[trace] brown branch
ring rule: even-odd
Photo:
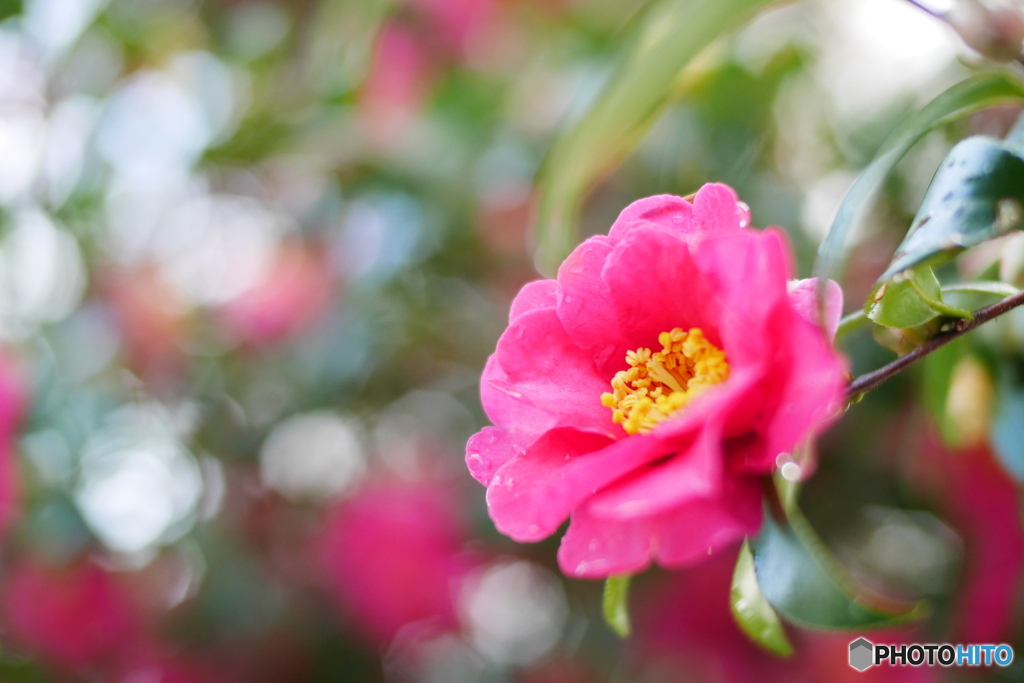
[[[889,364],[878,369],[855,378],[848,386],[847,395],[852,398],[875,388],[889,378],[905,369],[939,348],[983,324],[1019,306],[1024,305],[1024,290],[997,303],[974,312],[973,318],[955,321],[950,329],[940,333],[923,344]]]

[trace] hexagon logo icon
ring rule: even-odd
[[[850,666],[862,672],[873,665],[873,644],[869,641],[862,637],[850,643],[849,648],[849,662]]]

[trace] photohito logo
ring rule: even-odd
[[[859,671],[863,671],[873,665],[873,644],[864,638],[860,638],[850,643],[849,649],[849,665]]]
[[[887,645],[875,644],[862,637],[849,644],[849,663],[852,668],[862,672],[874,665],[885,663],[894,666],[903,666],[940,665],[945,667],[956,666],[1009,666],[1014,658],[1014,652],[1011,646],[1004,644],[961,645],[943,644],[915,644]]]

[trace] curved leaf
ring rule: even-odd
[[[951,150],[933,178],[907,236],[896,252],[893,262],[880,279],[885,280],[908,268],[924,263],[934,263],[947,259],[963,250],[999,236],[1013,229],[1019,228],[1024,220],[1024,160],[1012,151],[1000,140],[976,135],[961,141]]]
[[[883,283],[875,288],[865,307],[868,318],[874,323],[888,327],[903,328],[915,327],[936,318],[941,313],[931,303],[941,299],[941,288],[938,280],[931,268],[925,267],[909,271],[907,275],[899,279]]]
[[[677,87],[681,72],[703,50],[722,34],[739,26],[756,10],[775,0],[661,0],[650,7],[640,24],[636,38],[614,74],[588,111],[553,144],[539,176],[536,222],[537,264],[539,270],[550,276],[577,242],[576,221],[580,203],[594,180],[628,153],[661,112]]]
[[[622,638],[628,637],[631,632],[631,625],[628,607],[628,598],[631,576],[627,575],[620,576],[609,576],[605,582],[603,597],[603,614],[606,622],[613,631]]]
[[[917,112],[904,120],[887,138],[872,161],[861,173],[843,200],[826,238],[819,249],[814,273],[824,282],[824,278],[838,279],[842,270],[841,266],[850,229],[863,206],[891,170],[915,143],[936,127],[965,115],[1008,100],[1024,100],[1024,86],[1011,72],[999,71],[976,75],[954,85],[939,95]]]
[[[793,506],[787,510],[788,520],[778,521],[767,510],[761,532],[751,543],[757,580],[763,595],[773,608],[787,620],[802,626],[826,629],[865,629],[891,626],[921,617],[925,611],[925,604],[886,600],[871,594],[857,583],[830,553],[798,510]]]
[[[777,615],[760,590],[754,568],[754,561],[749,545],[749,541],[745,540],[736,563],[730,594],[730,606],[734,619],[743,632],[754,642],[772,653],[786,657],[792,654],[793,648]]]

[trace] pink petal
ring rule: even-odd
[[[660,522],[659,517],[646,517],[622,521],[600,520],[591,516],[584,506],[573,512],[570,524],[560,543],[557,555],[559,566],[565,574],[579,578],[604,578],[611,575],[637,573],[649,567],[655,550]]]
[[[635,228],[652,222],[659,227],[683,234],[689,234],[693,228],[693,206],[681,197],[666,194],[648,197],[633,202],[622,211],[610,229],[608,236],[613,243],[617,243]]]
[[[794,309],[803,318],[814,325],[818,325],[819,317],[818,313],[819,309],[817,297],[818,282],[817,277],[789,282],[789,297]],[[825,289],[825,314],[826,322],[825,326],[829,340],[834,339],[842,313],[843,305],[843,293],[841,287],[836,282],[829,280]]]
[[[524,542],[540,540],[553,533],[577,506],[595,491],[651,461],[670,453],[677,447],[671,442],[649,435],[635,435],[616,442],[602,435],[568,428],[556,428],[545,434],[526,450],[503,465],[494,476],[487,493],[489,513],[499,531],[518,541]]]
[[[610,288],[620,326],[632,344],[631,348],[644,347],[661,348],[657,341],[659,333],[677,328],[700,327],[714,344],[721,345],[718,335],[719,305],[706,285],[706,279],[693,262],[688,245],[679,238],[648,226],[632,230],[615,248],[606,263],[602,276]]]
[[[694,259],[714,296],[721,302],[722,313],[719,319],[719,331],[731,366],[761,362],[767,358],[774,341],[767,333],[772,326],[781,326],[782,331],[791,314],[786,288],[791,266],[784,237],[776,230],[744,231],[721,237],[702,240],[694,246]]]
[[[650,516],[698,499],[707,499],[718,494],[722,482],[724,458],[722,451],[720,418],[705,425],[691,446],[662,462],[642,467],[630,476],[596,493],[585,505],[590,516],[607,520],[623,520]]]
[[[819,433],[838,416],[845,395],[846,371],[843,361],[834,351],[816,326],[796,317],[790,329],[789,370],[784,376],[787,381],[781,393],[773,403],[777,406],[764,433],[765,447],[762,460],[757,463],[747,463],[754,471],[769,472],[775,465],[776,458],[780,453],[791,452],[805,440]]]
[[[496,471],[510,459],[524,450],[537,439],[537,435],[493,427],[485,427],[468,440],[466,450],[466,464],[472,476],[483,485],[488,486]]]
[[[670,512],[663,518],[659,540],[657,559],[659,565],[668,568],[676,568],[690,565],[706,559],[708,555],[729,546],[745,536],[755,534],[760,527],[762,515],[761,488],[759,480],[753,477],[727,478],[721,497],[711,500],[695,501]]]
[[[597,367],[610,376],[622,366],[626,352],[631,349],[620,330],[610,289],[601,276],[604,265],[614,246],[606,237],[599,236],[590,238],[577,247],[562,264],[558,273],[560,292],[557,310],[566,332],[576,345],[590,353]]]
[[[543,279],[526,283],[521,289],[511,304],[509,318],[510,323],[514,322],[521,314],[540,308],[553,308],[556,304],[558,285],[557,280]]]
[[[521,396],[508,390],[508,376],[502,369],[496,352],[489,358],[482,374],[480,391],[483,408],[492,422],[499,427],[538,435],[556,425],[556,417],[548,412],[538,408],[523,400]]]
[[[496,355],[506,378],[491,377],[487,380],[495,389],[505,392],[509,400],[531,406],[552,416],[556,424],[613,435],[622,435],[622,429],[611,421],[611,412],[600,403],[600,395],[609,389],[609,379],[598,374],[589,354],[571,342],[554,309],[546,308],[525,312],[513,322],[498,341]],[[526,431],[534,431],[534,425],[526,426],[509,423],[502,424],[495,421],[500,426],[517,427]]]
[[[662,566],[674,568],[695,564],[713,553],[730,545],[743,536],[755,533],[760,525],[761,514],[760,487],[755,478],[729,480],[722,496],[711,500],[698,500],[660,514],[626,520],[609,521],[595,517],[583,506],[572,512],[572,520],[558,550],[559,565],[566,574],[582,578],[601,578],[614,574],[635,573],[647,568],[654,558]]]
[[[694,228],[704,235],[720,235],[739,231],[749,226],[750,220],[749,208],[739,202],[736,192],[729,186],[718,183],[704,184],[694,198]]]

